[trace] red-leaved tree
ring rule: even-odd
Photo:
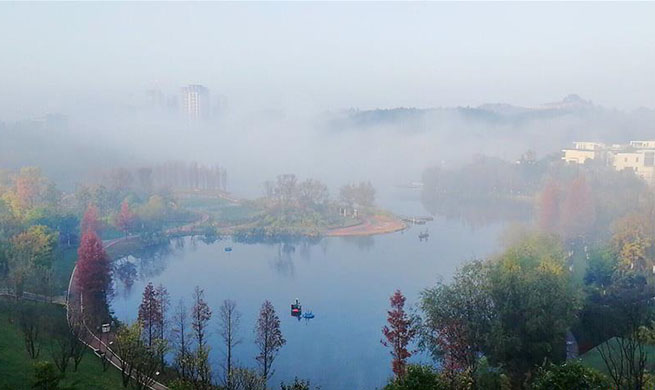
[[[84,234],[89,231],[94,231],[92,232],[98,233],[100,229],[100,224],[98,214],[98,208],[94,205],[89,205],[86,210],[83,216],[81,223],[80,230],[82,234]]]
[[[566,196],[564,199],[561,210],[561,215],[562,232],[565,238],[574,238],[589,233],[595,222],[596,212],[593,191],[590,185],[583,175],[579,177],[570,182],[568,186]]]
[[[102,242],[94,231],[88,230],[83,234],[78,252],[78,258],[76,274],[76,281],[83,299],[85,314],[90,318],[96,320],[104,320],[108,314],[107,299],[111,293],[111,269],[109,259],[104,249]]]
[[[406,361],[413,353],[407,349],[410,343],[411,343],[417,332],[414,322],[404,309],[406,299],[399,289],[390,297],[391,310],[388,311],[387,324],[382,329],[385,340],[380,340],[383,345],[391,348],[392,362],[392,369],[397,378],[403,377],[406,372],[407,365]]]
[[[127,235],[134,225],[136,217],[135,213],[130,209],[129,204],[125,199],[121,204],[121,208],[116,220],[117,227]]]

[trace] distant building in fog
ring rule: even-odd
[[[608,146],[602,143],[586,142],[575,142],[573,149],[564,149],[562,159],[569,163],[584,164],[588,161],[596,161],[607,166],[611,166],[618,171],[631,171],[650,185],[655,187],[655,140],[647,141],[632,141],[627,145],[614,145]]]
[[[148,104],[149,107],[155,109],[163,109],[166,104],[164,95],[161,90],[157,88],[153,88],[146,91]]]
[[[210,112],[210,99],[209,90],[205,87],[201,85],[189,85],[182,89],[182,110],[189,120],[208,119]]]

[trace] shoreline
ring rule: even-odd
[[[365,236],[369,236],[392,233],[407,229],[407,224],[396,218],[383,215],[373,215],[375,216],[365,217],[361,223],[352,226],[330,229],[324,233],[324,236],[329,237],[342,237]]]

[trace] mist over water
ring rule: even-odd
[[[243,316],[237,364],[251,368],[256,365],[252,330],[262,301],[269,298],[278,310],[288,344],[282,348],[270,386],[299,376],[326,390],[382,388],[391,375],[389,351],[379,343],[392,292],[403,290],[409,306],[419,303],[421,290],[452,278],[469,259],[493,259],[517,237],[536,230],[561,244],[562,265],[582,287],[589,248],[605,250],[619,222],[630,228],[638,222],[652,230],[653,184],[643,173],[652,168],[653,145],[638,150],[629,141],[655,139],[655,3],[44,3],[0,3],[0,280],[12,270],[4,253],[25,230],[46,224],[66,255],[56,263],[60,279],[68,281],[83,234],[79,222],[98,205],[103,243],[139,238],[141,247],[112,260],[116,293],[109,305],[119,320],[132,323],[137,317],[141,295],[148,281],[168,287],[174,305],[182,297],[189,303],[194,287],[204,288],[209,305],[216,311],[223,299],[235,299]],[[563,150],[577,140],[602,144],[586,163],[563,161]],[[317,314],[316,320],[299,322],[287,315],[290,302],[297,297]],[[615,153],[649,152],[640,169],[611,162]],[[210,337],[212,367],[220,377],[221,344],[215,331]],[[367,236],[336,237],[359,225]],[[359,202],[356,185],[373,199]],[[655,245],[643,250],[655,260]],[[429,361],[422,352],[412,362]],[[364,230],[376,224],[388,230]],[[286,177],[294,186],[278,185]]]

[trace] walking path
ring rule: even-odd
[[[65,302],[67,313],[67,317],[69,324],[78,323],[83,325],[84,335],[79,339],[96,353],[120,370],[123,365],[123,360],[111,348],[112,342],[108,340],[114,337],[112,333],[106,334],[104,341],[97,336],[88,326],[85,321],[83,300],[79,288],[76,284],[77,264],[74,268],[69,281],[69,285]],[[179,227],[169,229],[164,232],[168,235],[187,234],[191,232],[200,225],[206,222],[210,218],[206,213],[198,220]],[[105,250],[119,243],[139,237],[136,235],[130,235],[116,239],[104,241],[103,244]],[[169,390],[166,386],[151,378],[152,383],[148,387],[152,390]]]

